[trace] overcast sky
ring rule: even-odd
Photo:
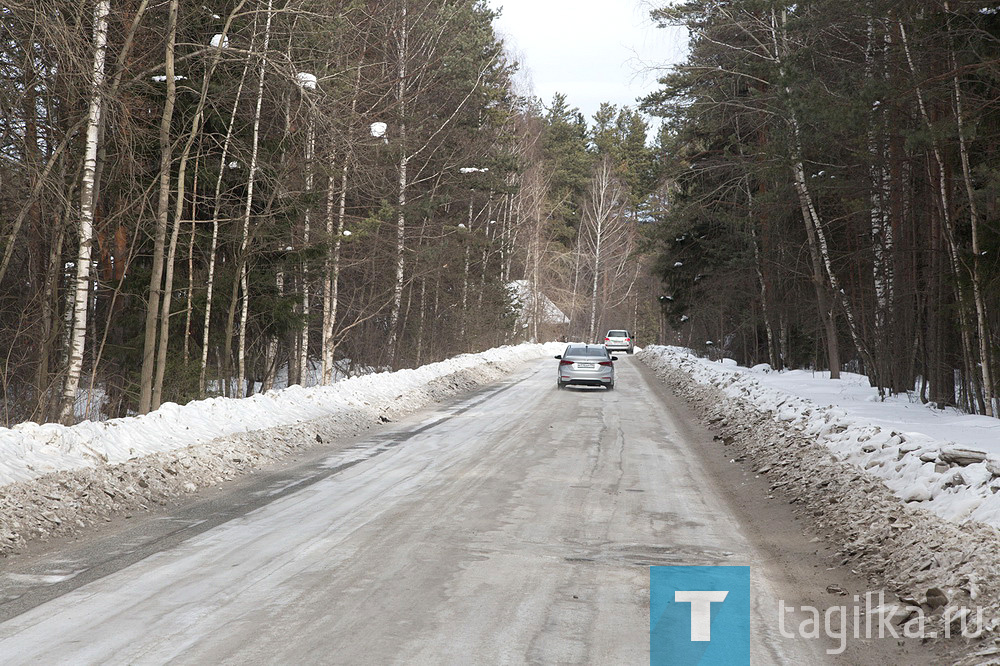
[[[577,106],[590,120],[602,101],[608,101],[620,106],[636,106],[636,99],[656,89],[656,72],[648,70],[683,60],[686,47],[683,31],[658,29],[649,21],[649,0],[488,0],[491,7],[503,10],[496,29],[523,67],[522,79],[547,105],[555,92],[565,93],[571,106]]]

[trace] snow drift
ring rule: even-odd
[[[710,362],[679,348],[651,347],[636,356],[695,411],[714,434],[713,445],[734,464],[768,482],[771,496],[789,502],[805,533],[836,548],[830,559],[830,567],[845,566],[866,577],[873,590],[881,586],[908,619],[917,607],[925,612],[928,626],[939,633],[951,620],[941,612],[940,599],[953,606],[984,609],[982,635],[969,644],[968,659],[952,655],[961,664],[995,663],[1000,649],[992,640],[1000,628],[1000,532],[995,526],[993,488],[1000,486],[992,470],[997,465],[985,451],[965,449],[912,430],[900,431],[878,425],[849,407],[822,405],[791,391],[815,395],[836,392],[839,403],[870,402],[873,391],[862,387],[858,377],[838,382],[798,373],[771,373],[767,367],[739,368],[734,361]],[[877,412],[890,422],[899,417],[893,407],[879,403]],[[938,413],[943,420],[961,415]]]
[[[295,386],[243,399],[212,398],[180,406],[168,403],[148,415],[70,426],[28,423],[0,431],[0,555],[8,554],[33,539],[73,534],[96,523],[168,503],[198,489],[240,477],[294,452],[322,445],[335,453],[339,444],[330,441],[356,435],[372,427],[503,378],[526,361],[562,351],[563,344],[522,344],[461,356],[417,368],[344,379],[332,385],[307,388]]]
[[[463,355],[415,369],[365,375],[342,380],[332,385],[304,388],[295,385],[242,399],[214,398],[191,402],[183,406],[168,402],[147,415],[96,422],[88,421],[69,427],[54,423],[38,424],[29,422],[0,430],[0,486],[16,481],[25,481],[51,472],[123,462],[142,456],[206,443],[224,436],[299,423],[358,408],[387,408],[408,392],[455,372],[542,356],[552,350],[544,345],[531,344],[498,348],[480,353]]]
[[[716,388],[755,407],[796,432],[828,447],[836,459],[854,464],[881,479],[902,501],[916,503],[955,523],[972,520],[1000,527],[1000,420],[939,409],[911,401],[908,396],[899,396],[882,401],[864,376],[844,372],[841,380],[830,380],[827,373],[796,371],[774,373],[767,364],[745,369],[729,359],[714,363],[679,347],[650,347],[644,359],[654,367],[668,365],[687,373],[696,382]]]

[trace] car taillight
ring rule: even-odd
[[[604,366],[613,367],[613,362],[611,361],[603,361],[605,362],[600,362],[599,365]]]
[[[563,360],[560,361],[560,366],[567,365],[572,365],[573,363],[573,361]]]
[[[630,338],[625,338],[626,343],[627,342],[630,342]]]

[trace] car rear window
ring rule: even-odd
[[[627,331],[621,330],[613,330],[609,332],[607,337],[629,337]]]
[[[568,347],[564,356],[573,356],[596,357],[607,358],[609,355],[606,349],[602,346],[598,345],[592,346],[572,346]]]

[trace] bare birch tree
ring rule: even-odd
[[[606,156],[596,164],[583,210],[583,243],[586,249],[588,262],[592,266],[588,334],[587,341],[595,341],[597,337],[599,295],[601,286],[613,282],[618,272],[608,275],[609,269],[620,268],[624,265],[622,258],[627,246],[627,222],[625,212],[627,197],[625,188],[616,177],[610,158]]]
[[[93,16],[94,55],[91,73],[90,97],[86,127],[86,142],[81,190],[80,211],[78,226],[79,244],[76,262],[75,296],[73,301],[72,326],[69,349],[69,362],[63,394],[60,420],[67,425],[73,421],[76,397],[82,371],[87,331],[87,318],[89,306],[91,256],[92,250],[95,193],[94,188],[95,173],[97,169],[98,136],[103,106],[103,89],[107,48],[109,0],[98,0],[95,5]]]
[[[260,137],[261,113],[265,89],[265,78],[268,62],[273,14],[273,0],[268,0],[267,5],[262,48],[259,53],[260,63],[258,74],[255,109],[253,118],[251,151],[247,187],[240,240],[239,277],[241,296],[239,327],[238,366],[236,381],[238,398],[247,396],[246,377],[247,326],[249,314],[249,249],[253,200],[257,174]]]

